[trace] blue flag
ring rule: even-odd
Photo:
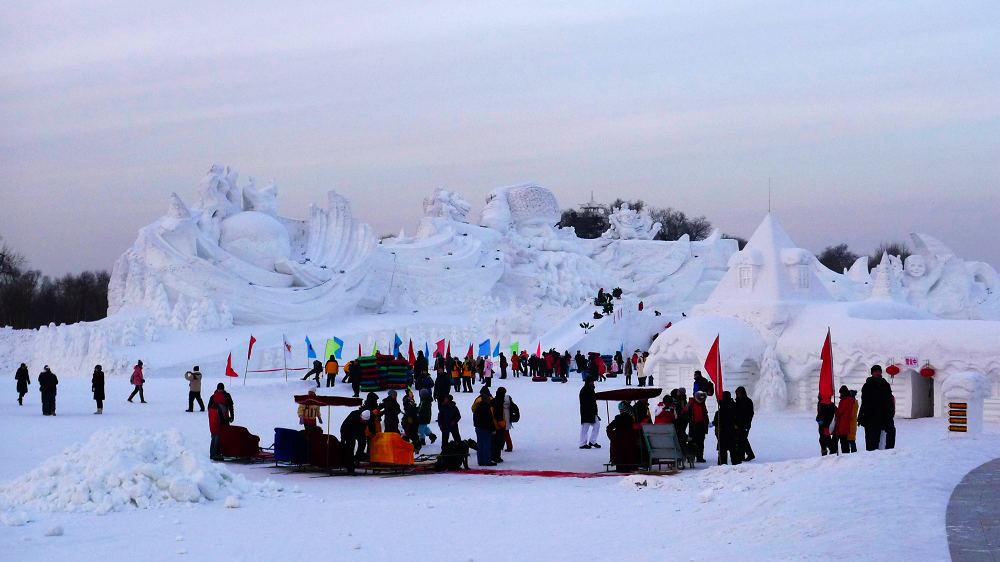
[[[430,358],[429,347],[429,345],[426,341],[425,343],[425,347],[424,354],[425,358]]]
[[[308,336],[306,336],[305,341],[307,349],[307,357],[311,359],[316,359],[317,357],[316,351],[314,349]]]
[[[479,345],[478,354],[480,356],[489,356],[491,352],[491,343],[489,338]]]
[[[394,334],[393,355],[394,357],[400,353],[400,347],[403,343],[398,334]]]
[[[344,345],[344,341],[337,337],[332,338],[335,345],[335,352],[334,354],[337,359],[342,359],[342,354]]]
[[[622,342],[620,348],[619,352],[624,356],[624,342]]]
[[[500,347],[499,340],[496,344],[492,354],[495,358],[496,357],[500,355]]]

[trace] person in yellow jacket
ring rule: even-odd
[[[308,405],[300,404],[298,407],[298,411],[299,423],[307,430],[313,429],[317,427],[317,419],[319,424],[323,423],[320,407],[315,405]],[[315,396],[315,391],[309,391],[309,396]]]
[[[449,359],[451,362],[451,374],[452,382],[454,386],[456,394],[460,390],[461,379],[463,375],[464,367],[462,362],[454,359]]]
[[[469,356],[465,361],[463,368],[461,381],[462,383],[462,391],[470,393],[474,392],[473,387],[473,379],[476,371],[474,360]]]
[[[339,364],[334,355],[330,355],[329,359],[325,365],[325,371],[327,378],[326,383],[326,387],[334,387],[336,382],[336,378],[339,373]]]

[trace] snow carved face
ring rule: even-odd
[[[916,278],[923,277],[926,273],[926,262],[923,256],[919,255],[912,255],[907,257],[904,263],[904,271],[910,276]]]

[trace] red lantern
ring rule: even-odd
[[[927,362],[924,366],[919,372],[922,377],[928,378],[933,377],[936,373],[935,369]]]
[[[891,364],[886,368],[886,372],[890,377],[894,377],[900,373],[900,368],[895,364]]]

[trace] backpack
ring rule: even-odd
[[[705,392],[707,396],[714,396],[714,384],[710,380],[706,378],[703,387],[699,384],[699,390]]]
[[[510,420],[511,424],[520,422],[520,414],[519,407],[511,400],[510,409]]]

